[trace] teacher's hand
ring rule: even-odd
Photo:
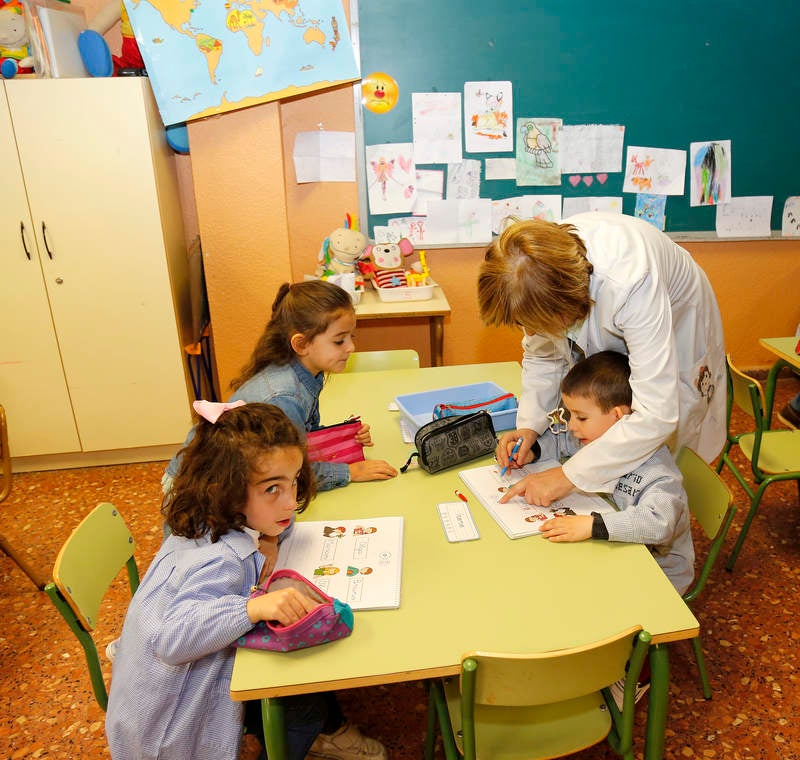
[[[538,437],[537,433],[530,429],[518,429],[503,433],[499,439],[495,454],[495,457],[501,468],[517,469],[534,460],[531,452],[531,448]],[[522,443],[513,460],[509,458],[518,438],[522,438]]]
[[[565,496],[574,489],[574,485],[564,474],[561,466],[528,475],[513,485],[509,487],[505,494],[500,498],[499,503],[505,503],[515,496],[523,495],[527,503],[542,506],[548,506],[553,502]]]

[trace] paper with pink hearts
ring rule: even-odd
[[[371,214],[406,212],[410,213],[416,200],[417,183],[412,143],[390,143],[369,146],[365,147],[369,208]]]

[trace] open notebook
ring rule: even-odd
[[[287,538],[281,543],[276,568],[288,567],[304,575],[327,594],[347,603],[355,610],[395,608],[400,606],[403,536],[403,516],[354,520],[305,521],[296,523]]]
[[[546,507],[527,504],[522,496],[518,496],[504,504],[497,503],[509,487],[528,474],[557,466],[558,462],[538,462],[533,465],[528,465],[518,470],[509,470],[504,477],[500,476],[501,467],[495,464],[459,471],[460,478],[505,532],[512,539],[539,533],[539,527],[543,521],[560,514],[589,514],[593,512],[605,513],[615,511],[615,507],[599,495],[574,492]]]

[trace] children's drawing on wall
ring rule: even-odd
[[[512,129],[513,119],[512,96],[512,86],[510,81],[488,81],[486,82],[466,82],[464,86],[464,123],[466,151],[471,153],[480,152],[501,152],[513,150],[513,136]]]
[[[584,125],[563,125],[560,134],[560,149],[561,171],[565,174],[609,173],[622,172],[622,152],[625,130],[623,125],[582,124]]]
[[[691,169],[690,178],[690,206],[713,205],[728,202],[731,197],[731,140],[707,142],[695,142],[690,144]]]
[[[540,185],[561,185],[560,150],[560,139],[561,119],[545,118],[522,118],[517,120],[516,180],[517,186]]]
[[[622,197],[590,196],[582,197],[563,197],[562,216],[565,219],[579,213],[592,211],[608,213],[622,213],[623,205],[623,201]]]
[[[375,239],[385,240],[388,242],[397,242],[404,237],[411,241],[416,247],[426,242],[427,238],[426,232],[427,216],[413,216],[409,217],[396,217],[388,220],[389,237],[384,238],[379,236],[378,231],[378,227],[375,228]]]
[[[509,198],[492,201],[492,230],[494,234],[498,234],[510,223],[517,220],[537,218],[549,221],[561,221],[561,195],[528,195]]]
[[[665,195],[684,195],[686,152],[679,150],[632,146],[627,146],[625,177],[622,192],[647,193]]]
[[[427,212],[427,202],[430,200],[442,200],[444,191],[444,172],[441,170],[421,170],[417,169],[416,173],[417,185],[417,191],[416,200],[411,210],[413,215],[425,215]]]
[[[478,198],[481,178],[481,160],[468,159],[456,164],[448,164],[447,173],[446,198],[450,200],[469,199]]]
[[[634,215],[647,221],[658,229],[663,231],[665,227],[665,209],[667,196],[639,193],[636,197],[636,202]]]
[[[790,196],[785,202],[782,219],[782,236],[800,236],[800,196]]]
[[[461,101],[461,93],[412,93],[412,125],[415,162],[419,164],[446,163],[457,163],[462,160]]]
[[[452,200],[432,201],[428,203],[428,214],[426,218],[427,243],[487,243],[491,240],[492,204],[490,199],[466,199],[464,200]]]
[[[367,170],[369,209],[372,214],[410,212],[416,199],[416,170],[412,143],[392,143],[367,146],[365,150]]]
[[[768,237],[771,233],[770,225],[773,196],[742,196],[732,198],[727,203],[716,206],[716,232],[719,237]]]

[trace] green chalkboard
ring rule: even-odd
[[[773,195],[772,230],[780,230],[785,198],[800,194],[800,3],[786,0],[689,2],[684,0],[653,4],[628,0],[535,0],[528,3],[511,0],[464,2],[453,0],[360,0],[358,11],[359,43],[362,76],[378,70],[393,75],[401,93],[396,108],[380,116],[362,108],[364,144],[411,142],[413,138],[411,96],[412,92],[462,92],[466,81],[511,80],[514,117],[557,117],[565,124],[621,124],[626,127],[623,164],[627,145],[687,150],[685,195],[667,198],[667,231],[714,231],[716,208],[689,206],[689,143],[714,140],[731,140],[732,196]],[[526,194],[555,193],[565,196],[623,196],[623,213],[634,214],[635,194],[622,192],[624,172],[610,174],[604,185],[572,187],[565,174],[559,187],[517,187],[515,180],[481,180],[481,197],[500,199]],[[514,153],[464,153],[464,158],[513,157]],[[369,225],[386,224],[387,215],[369,215]]]

